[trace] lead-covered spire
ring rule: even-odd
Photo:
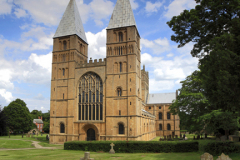
[[[72,35],[76,34],[77,35],[84,41],[87,43],[87,41],[85,33],[82,22],[78,9],[77,5],[75,0],[70,0],[70,1],[62,18],[55,34],[53,38],[55,38]]]
[[[116,6],[115,7],[111,18],[107,29],[111,29],[115,28],[131,26],[136,26],[137,28],[133,12],[131,6],[130,1],[128,0],[117,0]]]

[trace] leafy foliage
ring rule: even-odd
[[[194,71],[191,75],[186,78],[186,80],[182,81],[182,87],[183,88],[179,89],[180,93],[176,100],[173,103],[169,108],[171,113],[176,114],[178,114],[181,120],[181,124],[180,127],[183,128],[187,128],[188,131],[192,132],[196,132],[200,133],[203,129],[204,125],[205,125],[201,119],[201,116],[209,112],[209,109],[208,109],[210,105],[208,101],[203,94],[203,89],[201,80],[199,79],[199,75],[200,71]]]
[[[11,102],[6,108],[5,106],[3,111],[7,118],[6,119],[6,123],[10,130],[14,132],[16,134],[20,132],[27,132],[32,128],[33,124],[32,118],[30,114],[29,110],[27,107],[25,102],[20,99],[16,99],[16,100]]]
[[[1,104],[0,107],[0,136],[7,135],[8,133],[8,128],[6,122],[6,117],[1,107]]]

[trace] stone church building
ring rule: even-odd
[[[180,135],[180,121],[178,116],[170,114],[168,108],[176,97],[178,93],[171,93],[149,94],[149,74],[145,70],[145,65],[141,71],[140,35],[138,31],[134,16],[129,0],[118,0],[115,7],[107,29],[106,50],[106,58],[103,60],[88,60],[88,43],[80,16],[75,0],[70,1],[54,36],[52,67],[51,90],[50,115],[50,144],[63,143],[67,141],[108,140],[149,141],[157,136],[172,135]]]

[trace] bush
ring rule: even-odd
[[[111,148],[109,144],[113,143],[115,144],[114,149],[116,153],[155,153],[182,152],[194,152],[198,151],[198,142],[161,142],[151,141],[147,142],[139,141],[128,141],[130,142],[122,141],[94,141],[90,142],[84,141],[73,141],[71,142],[65,142],[64,145],[64,150],[72,150],[91,151],[95,151],[93,152],[100,151],[109,152]]]
[[[226,154],[235,153],[239,153],[240,151],[240,146],[235,144],[232,142],[210,142],[206,144],[205,144],[202,146],[201,146],[203,150],[203,152],[207,152],[215,156],[220,155],[223,153]]]

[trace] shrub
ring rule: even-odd
[[[221,155],[221,153],[227,154],[234,153],[239,153],[240,151],[240,146],[235,144],[232,142],[210,142],[208,143],[203,145],[202,147],[204,152],[207,152],[215,156],[217,155]]]
[[[70,142],[65,142],[64,145],[64,150],[79,150],[84,151],[88,150],[89,151],[95,151],[93,152],[100,151],[109,152],[111,148],[109,144],[113,143],[115,144],[114,149],[116,153],[155,153],[182,152],[193,152],[198,151],[198,142],[169,142],[161,142],[151,141],[147,142],[139,141],[128,141],[130,142],[122,141],[94,141],[90,142],[84,141],[74,141]]]

